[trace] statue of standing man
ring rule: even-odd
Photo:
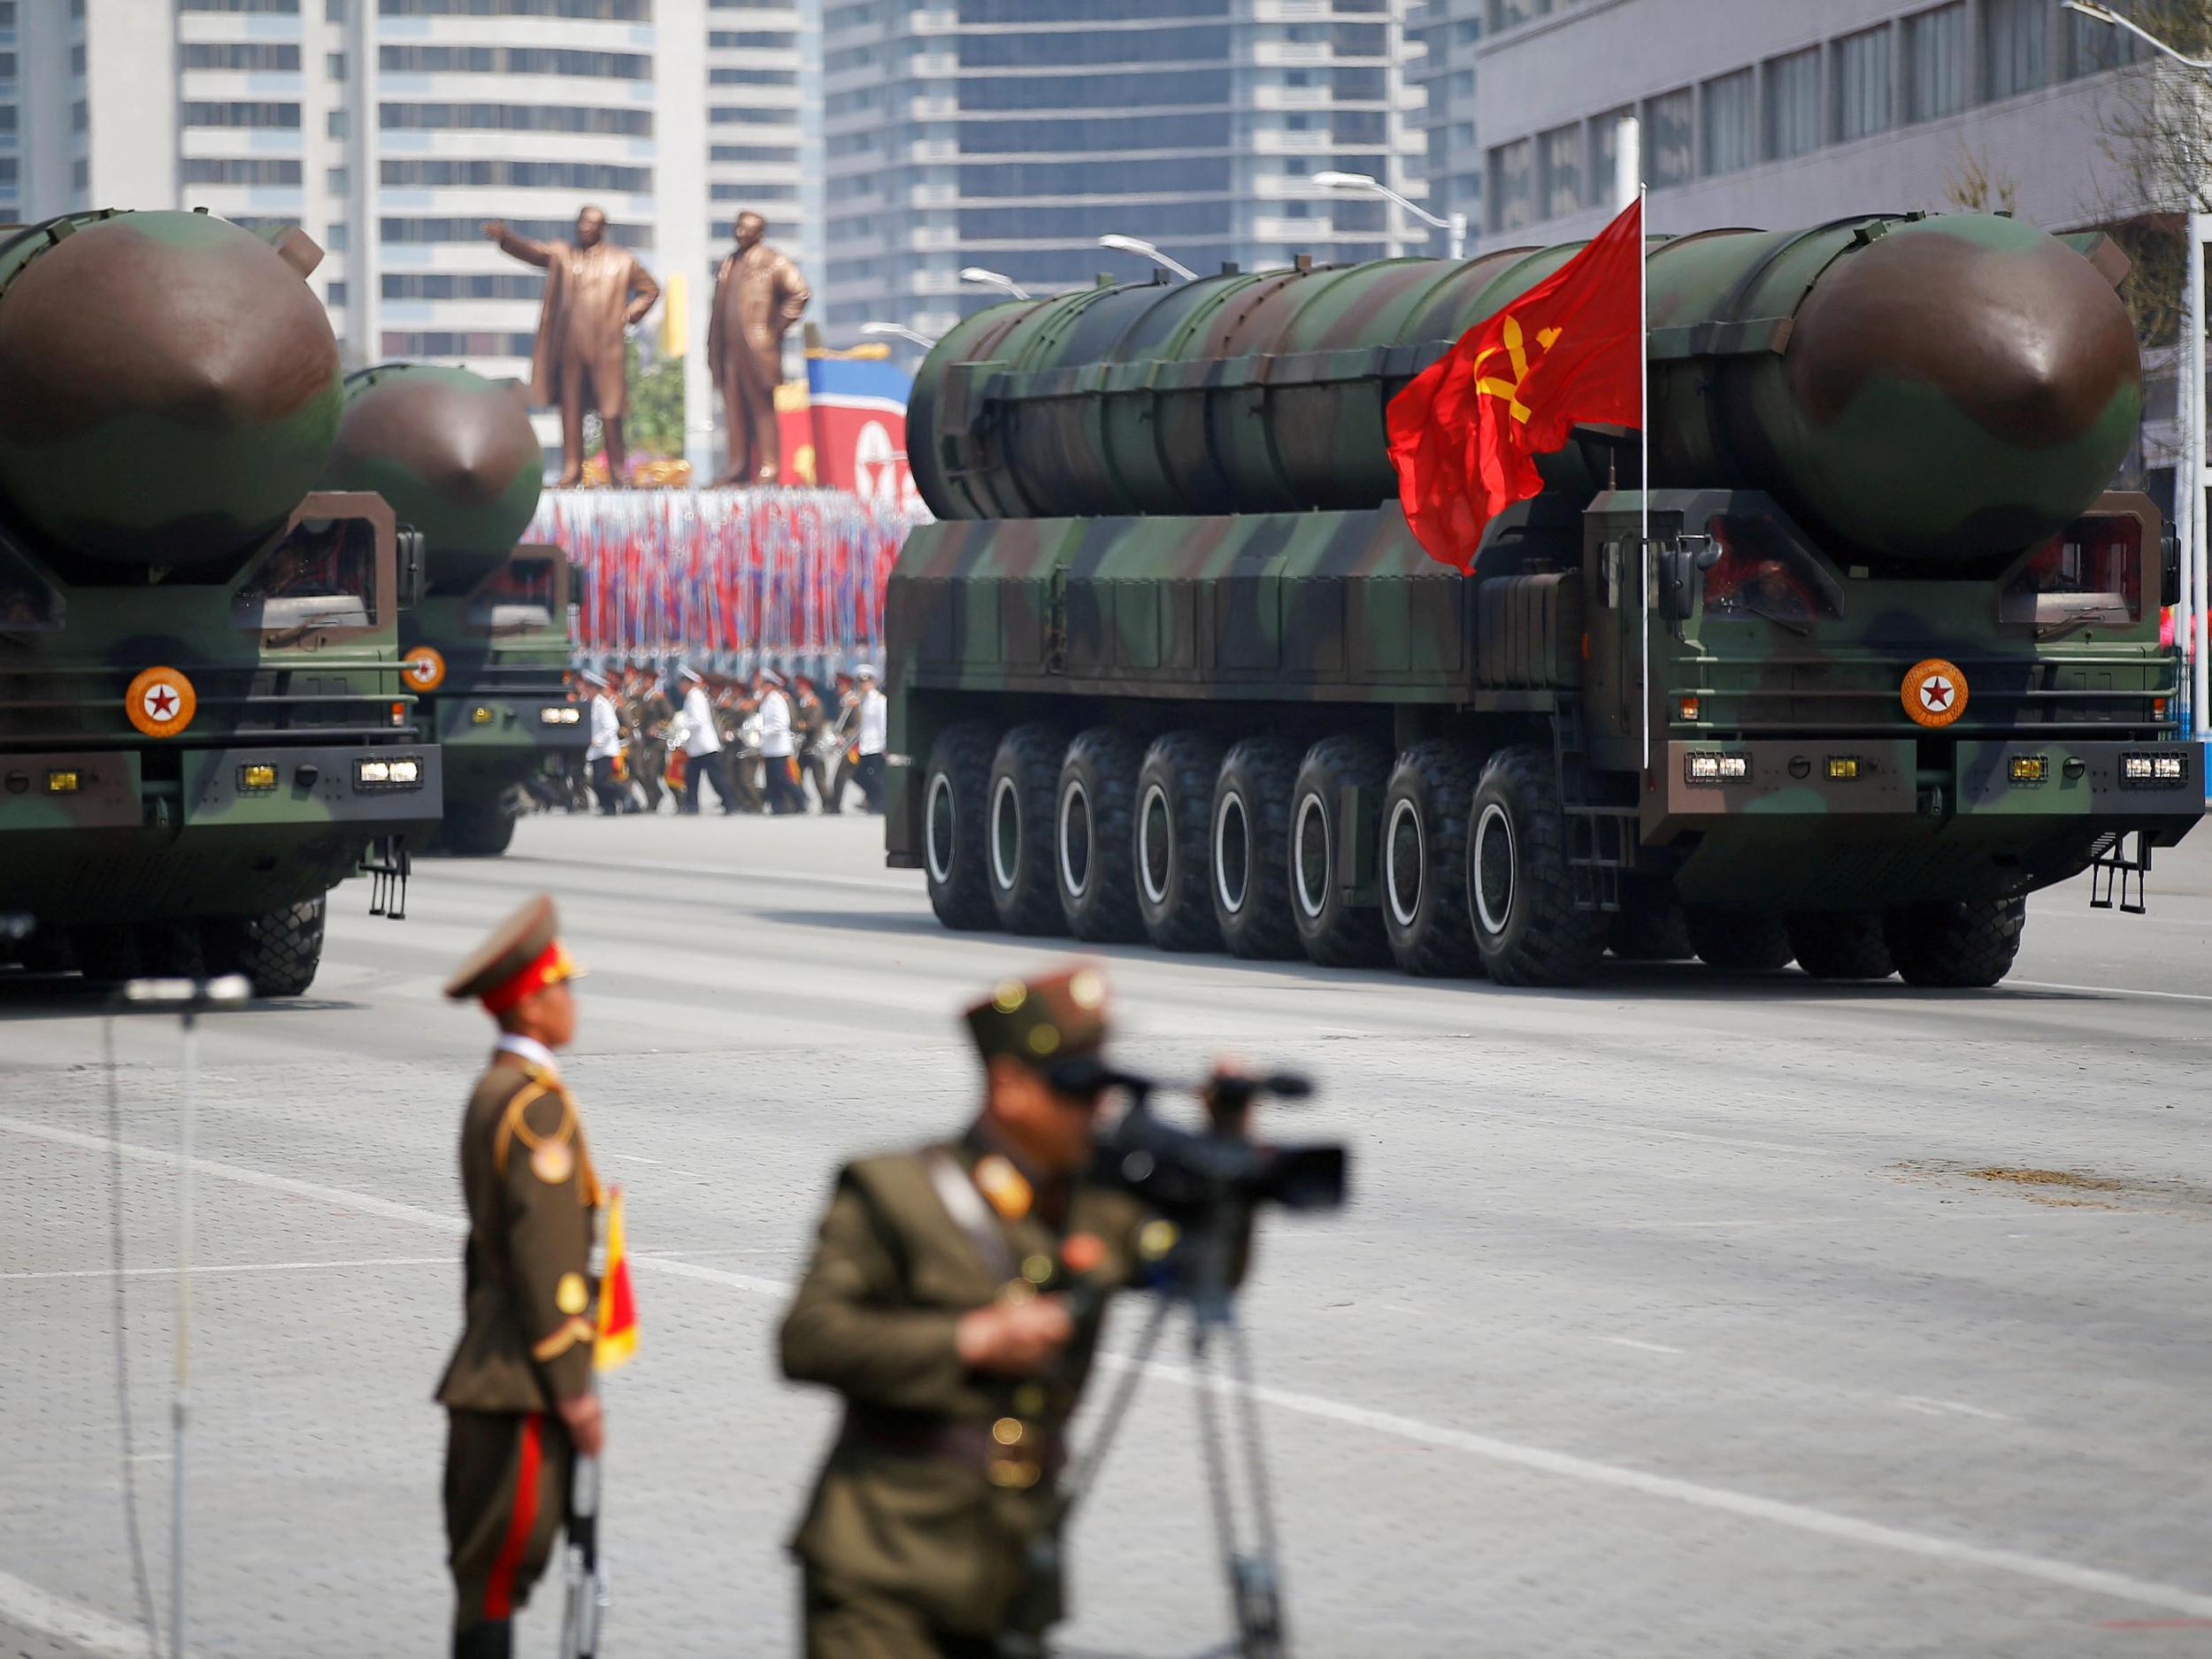
[[[781,342],[784,333],[799,321],[811,296],[796,263],[763,240],[766,221],[758,212],[746,211],[734,221],[734,249],[719,265],[707,342],[708,367],[723,396],[728,438],[728,465],[718,485],[775,484],[780,473],[780,443],[773,394],[781,375]]]
[[[611,482],[618,485],[627,477],[627,455],[622,424],[628,406],[624,331],[644,318],[659,298],[659,286],[633,254],[606,239],[606,217],[600,208],[587,205],[576,217],[574,243],[534,242],[511,234],[502,221],[487,223],[484,233],[506,253],[548,272],[534,355],[534,396],[536,403],[558,406],[562,422],[563,468],[557,488],[572,488],[580,481],[584,459],[583,419],[588,407],[601,418]]]

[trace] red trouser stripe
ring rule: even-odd
[[[521,1425],[520,1458],[513,1503],[507,1531],[489,1576],[485,1596],[485,1617],[490,1620],[506,1620],[511,1617],[514,1579],[536,1523],[539,1500],[539,1477],[541,1459],[541,1414],[526,1415]]]

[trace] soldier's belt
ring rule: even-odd
[[[1056,1475],[1068,1459],[1063,1438],[1038,1425],[1010,1417],[984,1422],[893,1418],[850,1409],[845,1418],[845,1438],[894,1455],[980,1470],[999,1484],[1031,1484],[1038,1471]],[[1024,1481],[999,1481],[993,1471],[1025,1467],[1032,1471]]]

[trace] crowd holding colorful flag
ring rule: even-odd
[[[547,492],[531,529],[529,539],[560,546],[581,570],[576,590],[576,649],[589,656],[637,658],[695,655],[720,668],[762,661],[880,656],[885,588],[910,521],[898,511],[843,491],[800,488],[738,490],[579,490]]]

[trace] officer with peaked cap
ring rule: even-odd
[[[1098,969],[1085,964],[1028,980],[1007,979],[964,1016],[985,1072],[981,1110],[958,1139],[849,1164],[839,1172],[811,1261],[780,1329],[780,1360],[787,1378],[828,1386],[845,1398],[845,1414],[792,1546],[803,1566],[806,1659],[987,1659],[1042,1652],[1043,1632],[1059,1617],[1056,1486],[1066,1457],[1064,1431],[1091,1370],[1106,1294],[1136,1282],[1173,1242],[1173,1230],[1126,1193],[1086,1181],[1101,1101],[1114,1074],[1100,1062],[1108,1027],[1106,986]],[[1224,1131],[1240,1132],[1241,1118],[1217,1114]]]
[[[572,1039],[576,1017],[570,981],[580,972],[560,942],[553,900],[540,894],[503,922],[444,987],[449,998],[478,1000],[500,1026],[495,1051],[465,1109],[459,1149],[470,1226],[465,1256],[465,1328],[435,1396],[449,1413],[443,1502],[457,1601],[452,1653],[458,1659],[503,1659],[511,1650],[511,1617],[544,1568],[565,1518],[574,1455],[598,1455],[603,1430],[593,1376],[595,1291],[588,1266],[600,1191],[573,1098],[559,1074],[555,1052]]]
[[[771,666],[763,666],[755,675],[755,687],[759,698],[760,734],[759,741],[764,789],[770,811],[780,815],[804,811],[805,797],[800,785],[795,750],[794,713],[784,675]]]

